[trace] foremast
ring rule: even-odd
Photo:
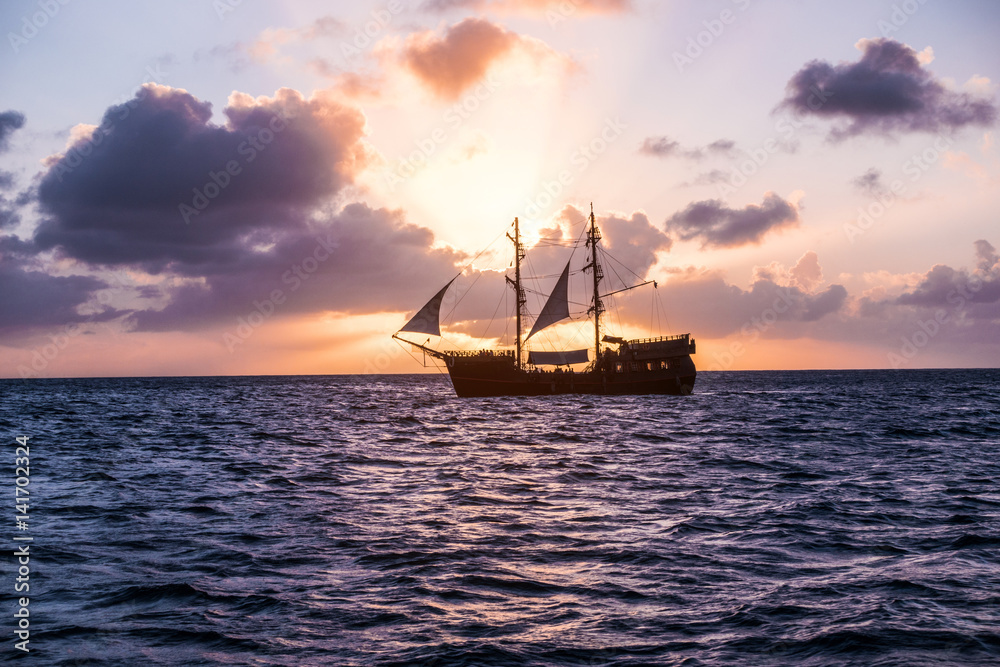
[[[591,263],[583,268],[592,270],[593,286],[593,305],[588,309],[588,313],[592,312],[594,317],[595,347],[595,354],[594,369],[599,368],[600,354],[600,316],[604,309],[599,290],[600,281],[603,277],[603,272],[598,260],[597,249],[597,244],[601,239],[601,234],[597,227],[592,203],[591,202],[590,225],[587,243],[591,251]]]
[[[513,243],[515,251],[514,258],[515,276],[513,281],[509,276],[505,276],[507,283],[511,285],[515,292],[516,302],[516,341],[515,362],[518,369],[522,368],[521,356],[522,352],[522,312],[527,300],[521,281],[520,264],[526,253],[524,246],[520,241],[519,232],[519,221],[516,216],[514,222],[514,237],[507,233],[507,238]]]

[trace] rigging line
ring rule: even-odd
[[[669,311],[663,301],[663,297],[661,294],[657,293],[658,300],[663,311],[663,315],[664,319],[665,327],[668,333],[672,331],[672,328],[669,321],[668,313]]]
[[[650,319],[650,323],[649,330],[651,334],[654,333],[658,334],[661,332],[657,329],[653,329],[653,322],[654,314],[658,316],[658,314],[658,312],[655,307],[655,294],[651,300]],[[657,316],[657,322],[658,318]]]
[[[497,317],[497,313],[500,312],[500,306],[504,304],[506,300],[505,297],[507,293],[507,290],[504,290],[504,292],[497,301],[497,307],[493,309],[493,315],[490,316],[490,323],[486,325],[486,336],[489,337],[490,332],[490,328],[493,324]]]
[[[528,265],[530,271],[533,273],[534,271],[531,259],[526,253],[524,260]],[[524,292],[530,291],[537,297],[543,294],[542,293],[534,290],[529,290],[523,286],[524,281],[524,277],[522,275],[522,283],[521,287],[526,291]],[[536,297],[536,306],[539,300]],[[540,307],[537,311],[540,312]],[[527,306],[527,302],[525,305]]]
[[[561,272],[550,274],[540,275],[522,276],[522,283],[526,280],[538,280],[552,278],[561,276]],[[582,268],[577,270],[572,270],[568,273],[571,276],[577,275],[585,272]]]
[[[602,248],[602,252],[609,258],[618,264],[623,268],[634,275],[638,280],[644,280],[644,278],[635,272],[625,264],[612,255],[605,249]]]
[[[611,270],[622,285],[624,287],[628,287],[624,281],[615,269],[614,266],[606,262],[605,263]],[[608,256],[606,251],[602,249],[601,251],[603,255]]]
[[[503,342],[504,345],[510,345],[510,318],[505,316],[504,320],[505,324]],[[504,311],[505,313],[509,312],[508,299],[508,291],[505,284],[502,296],[504,307]]]
[[[577,243],[574,241],[556,241],[544,239],[540,239],[531,247],[574,247]]]
[[[443,319],[447,321],[455,310],[469,293],[484,273],[480,271],[477,274],[471,285],[463,292],[461,296],[447,313]]]
[[[620,311],[616,306],[614,310],[614,317],[617,322],[618,329],[618,333],[624,337],[624,325],[623,325]],[[612,297],[612,301],[615,301],[614,297]]]
[[[505,303],[506,289],[503,293],[499,299],[496,307],[488,325],[485,332],[488,337],[488,335],[491,327],[495,319],[496,315],[500,308],[501,304]]]
[[[404,345],[401,339],[394,338],[397,344],[415,361],[421,364],[421,366],[426,368],[426,355],[424,355],[423,359],[418,359],[412,351],[412,344],[408,345]],[[431,363],[431,367],[435,369],[438,374],[443,375],[444,373],[444,369],[435,363]]]
[[[497,236],[465,265],[462,270],[463,272],[472,265],[475,261],[495,244],[500,238],[506,234],[508,228],[504,228]],[[513,224],[511,222],[511,227]]]
[[[524,292],[529,292],[533,294],[547,298],[552,292],[545,292],[531,289],[531,288],[524,287]],[[586,305],[571,300],[567,299],[568,302],[577,305]]]
[[[465,265],[463,266],[458,275],[461,275],[474,264],[474,262],[495,244],[500,238],[506,234],[508,228],[504,228],[500,233]],[[448,319],[454,311],[476,283],[483,272],[479,270],[475,279],[468,289],[464,291],[462,296],[447,313],[444,319]]]

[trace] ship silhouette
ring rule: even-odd
[[[401,337],[402,333],[419,333],[441,338],[440,311],[446,295],[458,276],[439,290],[393,337],[444,363],[456,393],[459,397],[530,396],[557,394],[597,394],[620,395],[661,394],[683,395],[691,393],[696,379],[696,368],[691,356],[696,351],[695,340],[688,334],[639,339],[602,335],[601,316],[605,313],[604,298],[656,282],[647,281],[603,294],[600,290],[604,274],[599,258],[600,232],[591,206],[586,241],[589,259],[582,272],[588,274],[592,292],[587,315],[593,319],[594,339],[593,348],[557,351],[525,350],[526,342],[543,329],[571,318],[569,296],[570,258],[527,335],[522,337],[527,299],[522,280],[521,265],[526,255],[517,218],[512,222],[513,232],[505,234],[514,246],[513,276],[507,275],[505,280],[514,292],[516,342],[512,349],[493,349],[442,351],[417,342]],[[582,372],[574,372],[571,365],[588,363]]]

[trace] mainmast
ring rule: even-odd
[[[591,250],[591,263],[586,268],[592,269],[593,275],[593,304],[589,310],[593,312],[594,316],[595,338],[595,369],[599,367],[600,357],[600,315],[604,310],[599,291],[599,284],[603,274],[597,255],[597,243],[601,238],[600,232],[597,227],[593,210],[593,206],[591,202],[590,227],[587,244]]]
[[[514,237],[507,233],[507,238],[511,240],[515,249],[514,259],[515,271],[515,277],[512,281],[509,275],[505,277],[507,282],[514,288],[516,297],[516,367],[521,369],[521,356],[522,310],[526,302],[526,295],[521,283],[520,262],[525,256],[525,250],[519,239],[519,222],[516,216],[514,223]]]

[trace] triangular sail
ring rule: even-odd
[[[399,331],[404,331],[429,334],[435,336],[440,336],[440,309],[447,290],[457,277],[450,281],[409,320]]]
[[[568,262],[538,317],[534,323],[525,341],[539,331],[551,325],[570,317],[568,298],[568,283],[570,263]]]

